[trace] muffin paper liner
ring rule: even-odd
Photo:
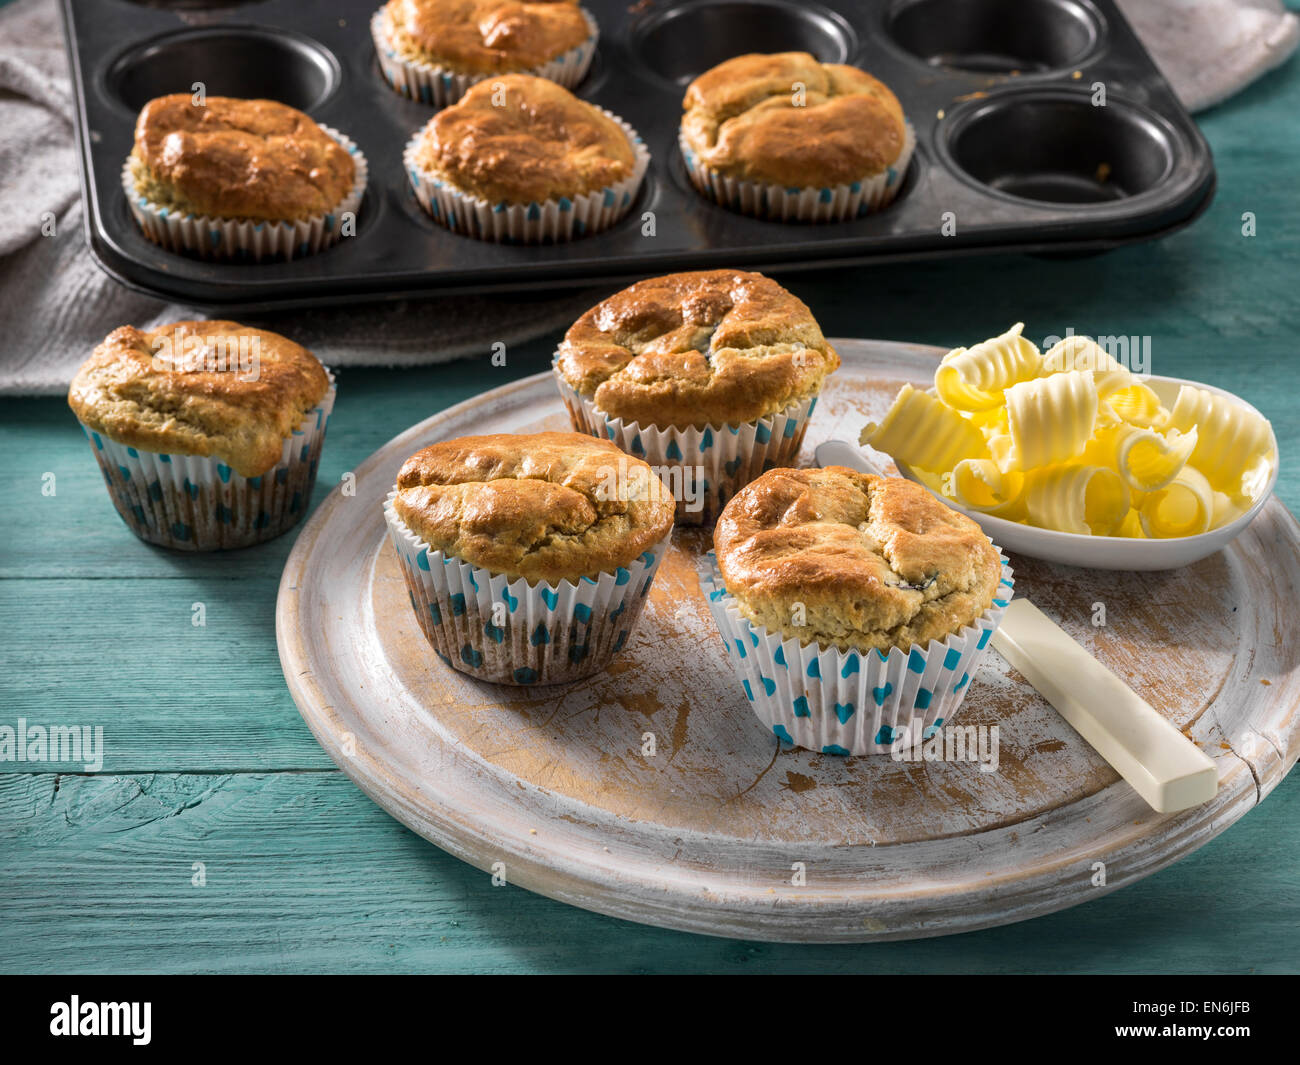
[[[241,548],[273,539],[295,525],[308,510],[328,421],[337,394],[332,373],[329,391],[285,441],[279,462],[262,476],[244,478],[218,458],[157,452],[118,443],[82,423],[82,429],[90,441],[116,509],[135,535],[148,542],[189,552]]]
[[[580,83],[588,72],[597,47],[599,32],[595,18],[584,8],[580,8],[590,30],[590,36],[578,46],[537,67],[489,73],[458,73],[431,62],[403,57],[397,51],[391,39],[389,19],[385,8],[381,7],[371,18],[370,28],[382,74],[392,89],[409,98],[440,108],[456,103],[474,84],[492,77],[517,73],[541,77],[571,89]]]
[[[910,123],[905,123],[904,144],[896,161],[881,174],[847,184],[819,188],[814,186],[798,188],[731,178],[705,165],[688,146],[684,136],[679,133],[679,145],[690,181],[702,195],[731,210],[768,219],[789,222],[828,222],[849,220],[867,215],[884,207],[893,201],[905,178],[916,143],[914,131]]]
[[[355,163],[355,182],[350,192],[329,212],[306,220],[278,222],[223,218],[186,213],[150,201],[136,190],[128,155],[121,172],[122,186],[131,212],[146,237],[151,241],[173,252],[188,252],[207,259],[287,260],[313,254],[331,246],[339,240],[347,212],[356,214],[363,198],[368,178],[368,164],[364,155],[349,137],[323,123],[320,127],[349,152]]]
[[[701,587],[726,645],[728,658],[758,719],[782,741],[827,754],[850,755],[889,753],[919,745],[956,714],[1013,592],[1013,574],[1007,558],[999,552],[1002,565],[1001,580],[990,609],[953,635],[907,651],[894,647],[885,657],[878,651],[843,651],[814,644],[807,646],[749,622],[725,586],[713,551],[704,558]]]
[[[589,398],[581,395],[555,370],[557,384],[575,430],[613,441],[624,452],[649,463],[674,492],[677,503],[676,523],[683,525],[706,525],[714,522],[724,505],[739,489],[769,469],[792,465],[801,445],[818,397],[809,397],[765,418],[743,424],[685,428],[644,426],[608,416]],[[698,505],[687,501],[688,494],[698,496]]]
[[[628,212],[644,178],[651,156],[639,134],[618,116],[600,109],[623,129],[634,149],[635,159],[632,176],[612,186],[586,194],[525,204],[492,203],[472,196],[421,169],[415,161],[416,150],[425,130],[420,129],[408,143],[403,154],[405,169],[419,203],[434,220],[456,232],[479,239],[504,243],[530,244],[568,241],[608,228]]]
[[[531,585],[523,578],[511,579],[432,548],[395,513],[396,488],[385,498],[384,513],[418,623],[439,658],[447,665],[480,680],[516,685],[555,684],[581,679],[603,669],[626,644],[640,616],[670,538],[666,537],[627,566],[592,577]]]

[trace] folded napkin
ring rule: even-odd
[[[1287,60],[1300,42],[1300,19],[1275,0],[1115,0],[1188,111],[1197,112],[1216,105]]]
[[[187,317],[206,317],[199,311],[128,291],[96,268],[84,244],[73,141],[72,101],[57,0],[19,0],[0,9],[0,292],[0,394],[54,394],[64,390],[79,363],[109,330],[125,322],[145,328]],[[250,324],[279,331],[305,344],[331,366],[424,364],[489,353],[497,341],[510,346],[562,328],[606,293],[596,288],[541,296],[454,296],[385,304],[240,316]],[[1300,22],[1276,0],[1119,0],[1120,5],[1184,103],[1193,110],[1214,105],[1286,59],[1296,49]]]

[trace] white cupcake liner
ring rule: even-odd
[[[653,580],[668,544],[667,536],[627,566],[592,577],[531,585],[523,577],[512,579],[431,548],[395,512],[396,488],[385,499],[384,514],[402,569],[417,621],[439,658],[447,665],[483,681],[519,685],[566,683],[598,672],[625,647],[649,595]]]
[[[702,195],[734,211],[773,220],[789,222],[827,222],[851,220],[881,209],[892,202],[902,185],[916,144],[914,131],[910,123],[905,123],[904,143],[897,160],[881,174],[847,184],[825,187],[810,186],[798,188],[731,178],[704,164],[687,144],[684,136],[679,132],[679,145],[690,181]]]
[[[404,149],[403,159],[408,178],[420,204],[434,220],[456,232],[479,239],[504,243],[530,244],[567,241],[607,229],[628,212],[639,190],[650,162],[650,154],[638,133],[620,117],[600,109],[623,129],[634,149],[635,161],[632,175],[612,186],[586,194],[524,204],[492,203],[473,196],[424,171],[416,164],[415,153],[426,129],[418,130]]]
[[[135,220],[149,240],[173,252],[187,252],[208,259],[287,260],[313,254],[331,246],[339,240],[347,213],[356,214],[363,198],[368,178],[368,164],[364,155],[349,137],[321,123],[321,128],[347,150],[354,160],[355,180],[352,189],[332,211],[306,220],[278,222],[223,218],[182,212],[150,201],[136,190],[129,156],[122,166],[121,179],[124,193]]]
[[[328,421],[337,394],[332,373],[328,392],[284,442],[280,460],[262,476],[245,478],[214,457],[156,452],[119,443],[82,423],[82,428],[92,446],[114,505],[126,524],[142,540],[177,550],[204,551],[242,548],[273,539],[298,523],[309,507]]]
[[[408,98],[440,108],[456,103],[474,84],[492,77],[516,73],[541,77],[571,89],[578,85],[588,72],[598,44],[599,30],[593,15],[584,8],[580,8],[590,30],[590,36],[578,46],[537,67],[488,73],[457,73],[435,63],[400,56],[392,41],[386,7],[382,7],[372,15],[370,27],[381,72],[392,89]]]
[[[792,465],[800,449],[817,397],[809,397],[765,418],[743,424],[685,428],[644,426],[609,416],[597,407],[592,398],[582,396],[555,370],[556,382],[576,430],[612,441],[623,451],[650,464],[673,489],[677,504],[676,523],[683,525],[706,525],[714,522],[727,501],[745,485],[767,470]],[[697,502],[687,503],[687,495],[697,496]],[[679,468],[683,473],[674,476],[667,472]]]
[[[880,651],[842,651],[785,637],[749,622],[725,587],[713,551],[705,557],[701,586],[727,648],[728,658],[758,719],[781,740],[825,754],[854,755],[888,753],[920,744],[956,714],[1014,589],[1013,573],[1006,557],[999,552],[1002,564],[1001,580],[991,608],[952,636],[906,651],[895,648],[883,657]]]

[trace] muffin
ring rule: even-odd
[[[392,88],[410,98],[441,107],[454,103],[475,83],[494,75],[510,73],[533,74],[572,88],[586,75],[596,48],[598,32],[594,18],[573,0],[390,0],[372,16],[371,29],[382,73]]]
[[[355,216],[365,190],[367,165],[356,145],[343,134],[321,125],[302,112],[275,101],[211,96],[198,106],[188,93],[153,98],[141,111],[135,128],[134,147],[122,170],[122,184],[133,215],[148,239],[173,251],[187,251],[209,258],[290,258],[316,252],[338,241],[348,212]]]
[[[758,717],[782,740],[825,753],[858,754],[897,750],[921,742],[955,713],[1013,590],[1011,568],[973,520],[953,510],[913,481],[862,474],[844,467],[770,470],[741,490],[725,507],[714,533],[715,554],[702,585],[736,671]]]
[[[68,402],[91,442],[115,506],[126,524],[143,540],[173,548],[196,551],[244,547],[276,537],[299,521],[309,504],[335,391],[331,375],[308,350],[280,335],[229,321],[181,321],[146,332],[127,325],[112,331],[77,372],[69,391]]]
[[[678,521],[689,525],[713,522],[726,500],[765,469],[789,464],[798,452],[821,386],[841,362],[804,303],[773,281],[758,273],[717,270],[673,274],[638,282],[590,309],[569,329],[556,355],[554,370],[563,399],[576,429],[613,441],[630,454],[648,460],[671,483],[678,501]]]
[[[625,456],[614,445],[578,433],[550,432],[527,435],[502,434],[462,437],[429,446],[407,459],[385,504],[385,515],[419,625],[443,663],[479,679],[508,684],[548,684],[575,680],[601,670],[625,645],[646,601],[673,523],[673,499],[646,463]]]
[[[822,63],[806,52],[745,55],[725,61],[696,78],[686,90],[679,141],[690,180],[703,195],[732,210],[783,221],[839,221],[863,216],[888,204],[898,192],[916,142],[894,93],[868,73],[847,65]]]
[[[503,75],[473,86],[458,103],[439,112],[408,144],[403,158],[417,199],[436,221],[458,232],[484,240],[527,243],[568,240],[606,228],[628,212],[649,163],[649,153],[634,130],[615,116],[581,100],[553,81],[526,75]]]

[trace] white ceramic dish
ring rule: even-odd
[[[1220,551],[1240,535],[1262,509],[1273,492],[1278,477],[1279,459],[1276,435],[1271,433],[1274,460],[1271,475],[1263,491],[1248,510],[1231,523],[1195,536],[1164,539],[1133,539],[1122,537],[1088,536],[1038,528],[996,517],[960,506],[947,499],[943,501],[977,521],[992,540],[1004,550],[1048,561],[1096,569],[1147,571],[1172,569],[1192,563]],[[1228,397],[1252,410],[1257,410],[1239,396],[1207,384],[1171,377],[1151,376],[1143,379],[1155,392],[1166,407],[1172,407],[1181,385],[1191,385]],[[899,472],[920,484],[920,480],[905,463],[896,462]],[[860,448],[867,456],[884,455],[869,448]]]

